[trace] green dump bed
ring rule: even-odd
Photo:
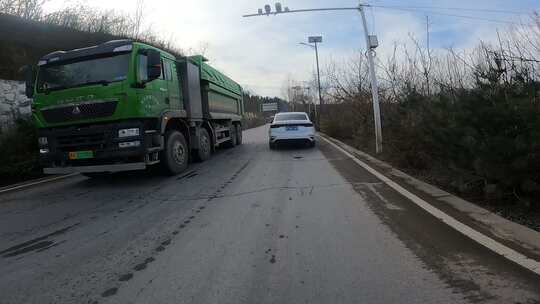
[[[203,104],[207,99],[208,103],[207,107],[210,118],[229,118],[226,116],[237,115],[241,116],[243,113],[243,94],[242,87],[234,81],[206,63],[207,59],[202,56],[198,55],[196,56],[190,56],[189,59],[200,68],[201,87]]]

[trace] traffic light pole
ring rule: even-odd
[[[257,14],[252,14],[242,15],[246,17],[267,16],[280,14],[293,13],[313,12],[320,11],[333,11],[354,10],[358,10],[361,14],[366,42],[367,54],[369,64],[373,105],[375,129],[376,149],[376,153],[382,153],[382,131],[377,81],[375,71],[374,58],[373,60],[374,54],[372,49],[376,47],[372,45],[368,32],[367,23],[364,10],[368,5],[360,3],[360,5],[356,7],[340,7],[330,8],[308,9],[303,9],[291,10],[287,7],[283,8],[280,3],[276,3],[276,11],[272,13],[270,5],[265,5],[265,12],[260,8]],[[322,102],[320,90],[320,79],[319,82],[319,93],[321,112],[322,108]],[[317,69],[318,67],[318,52],[316,48],[317,54]],[[319,68],[318,70],[318,77],[319,75]]]
[[[382,131],[380,109],[379,102],[378,89],[378,85],[375,70],[373,55],[370,38],[369,39],[366,17],[365,18],[364,6],[360,5],[358,9],[359,9],[362,19],[364,30],[365,37],[366,41],[367,55],[370,69],[369,69],[371,81],[373,105],[373,109],[376,141],[375,145],[377,154],[382,153]]]

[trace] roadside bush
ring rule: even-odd
[[[245,130],[253,128],[266,124],[266,122],[265,118],[261,115],[254,113],[245,113],[245,114],[242,120],[242,125],[244,130]]]
[[[455,165],[472,171],[485,180],[485,184],[496,184],[502,190],[517,196],[523,196],[534,197],[540,195],[540,159],[538,153],[540,146],[540,107],[532,98],[518,89],[522,84],[516,84],[503,88],[494,83],[488,86],[482,86],[459,95],[459,101],[454,107],[452,115],[454,119],[445,123],[446,128],[441,130],[444,136],[439,136],[438,145],[444,144],[449,148],[443,158],[452,161]]]
[[[503,195],[502,199],[518,199],[527,206],[537,206],[536,199],[540,198],[540,110],[540,104],[518,88],[527,85],[540,86],[540,83],[528,84],[518,83],[502,89],[498,84],[484,85],[479,84],[474,88],[457,92],[454,99],[443,93],[428,97],[414,91],[406,92],[398,102],[383,102],[381,106],[384,146],[382,158],[403,169],[427,171],[443,166],[450,171],[462,172],[462,184],[480,180],[476,185],[480,189],[472,190],[482,192],[493,186]],[[368,98],[352,102],[330,105],[329,113],[324,121],[324,131],[331,136],[347,139],[353,134],[355,147],[374,153],[374,134],[371,102]],[[453,184],[457,189],[470,191],[469,187]]]
[[[356,123],[355,118],[356,117],[355,112],[356,104],[352,103],[343,103],[323,107],[323,113],[321,116],[321,130],[330,136],[335,137],[340,137],[344,139],[353,139],[355,127],[354,123]]]
[[[0,185],[4,185],[21,181],[30,178],[40,177],[42,175],[38,163],[38,154],[37,137],[35,129],[30,121],[24,120],[18,120],[14,128],[0,135]]]

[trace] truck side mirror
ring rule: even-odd
[[[32,98],[34,94],[35,78],[34,74],[34,70],[31,65],[27,65],[21,68],[24,74],[25,80],[25,94],[28,98]]]
[[[160,52],[150,49],[148,50],[147,51],[147,69],[148,81],[151,81],[156,79],[160,77],[162,68],[161,63],[161,57]]]

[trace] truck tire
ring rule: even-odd
[[[202,162],[210,158],[211,157],[212,149],[212,142],[209,135],[208,131],[206,129],[202,128],[199,132],[199,149],[195,150],[195,151],[194,155],[197,161]]]
[[[178,131],[174,130],[171,130],[166,132],[165,139],[165,149],[161,153],[161,157],[160,157],[163,170],[167,175],[175,175],[180,173],[184,171],[188,167],[189,159],[189,148],[185,139],[184,135]]]
[[[230,140],[226,142],[225,143],[225,147],[230,148],[232,148],[236,146],[237,144],[237,128],[235,124],[231,125],[230,134]]]
[[[237,137],[237,145],[242,145],[243,137],[243,133],[242,126],[239,124],[236,125]]]

